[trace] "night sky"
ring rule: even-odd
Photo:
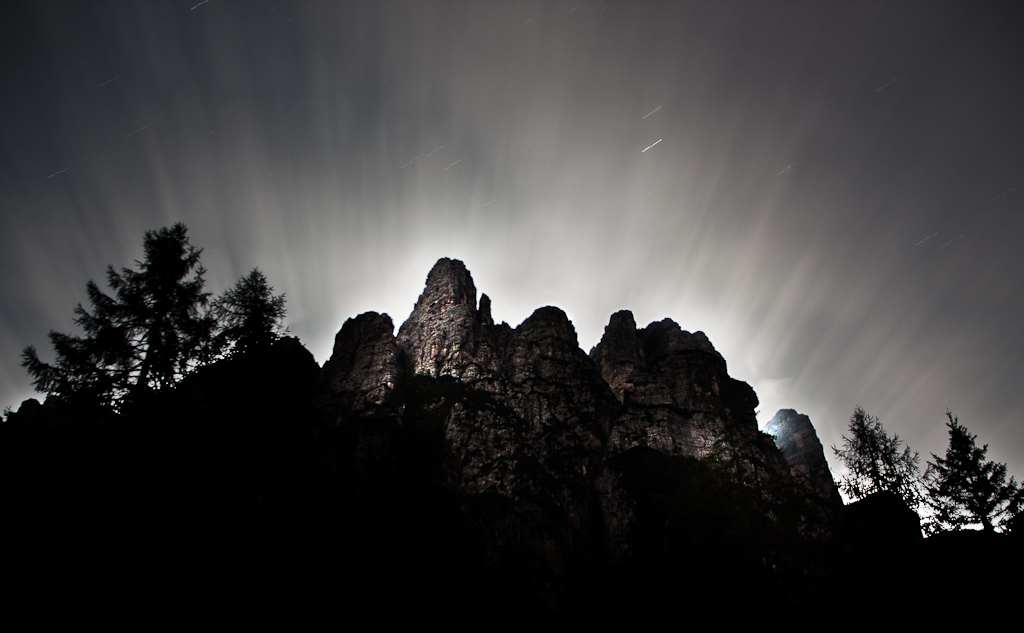
[[[32,344],[51,360],[47,331],[77,332],[71,314],[91,278],[103,283],[106,265],[129,266],[142,256],[142,233],[183,220],[203,254],[209,290],[218,293],[256,266],[287,299],[287,325],[323,364],[343,321],[365,311],[387,312],[399,326],[409,313],[436,258],[461,258],[493,302],[494,318],[516,326],[539,306],[558,305],[570,316],[585,351],[597,343],[612,312],[630,308],[641,326],[668,316],[690,331],[703,330],[728,362],[731,375],[755,387],[762,426],[781,407],[810,415],[825,446],[838,443],[854,407],[859,404],[924,455],[945,452],[947,406],[1018,478],[1024,474],[1024,91],[1022,22],[1013,3],[727,2],[276,2],[208,0],[97,2],[34,0],[5,7],[0,32],[0,407],[34,396],[19,357]]]

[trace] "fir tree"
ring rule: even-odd
[[[902,498],[913,510],[920,505],[919,474],[919,455],[903,444],[898,435],[888,436],[879,419],[868,414],[859,405],[851,417],[848,429],[851,437],[842,436],[844,449],[840,450],[833,446],[832,450],[850,472],[839,481],[839,489],[850,498],[856,500],[877,492],[891,492]]]
[[[284,294],[275,296],[264,275],[259,269],[254,268],[232,288],[224,292],[215,303],[214,311],[218,319],[221,329],[218,339],[220,347],[236,353],[268,344],[279,338],[282,330],[281,323],[286,313]]]
[[[23,365],[33,378],[33,384],[38,391],[83,403],[121,409],[127,400],[146,390],[158,390],[174,384],[198,365],[213,360],[212,335],[215,321],[207,309],[209,294],[204,291],[204,270],[200,262],[201,250],[190,245],[186,225],[179,223],[172,227],[146,232],[144,238],[144,261],[136,263],[137,269],[107,267],[107,284],[113,292],[112,296],[105,293],[91,280],[85,287],[91,311],[79,304],[75,310],[75,322],[84,333],[76,336],[51,331],[49,336],[56,357],[55,364],[44,363],[31,345],[23,351]]]
[[[929,468],[925,478],[929,505],[933,510],[932,531],[942,528],[957,530],[973,524],[980,524],[984,531],[992,532],[1018,512],[1021,501],[1021,491],[1012,476],[1007,483],[1007,468],[1005,464],[993,462],[986,459],[988,444],[979,449],[976,445],[976,436],[970,433],[947,408],[949,440],[945,458],[932,454],[934,462],[928,461]]]

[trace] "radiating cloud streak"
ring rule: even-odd
[[[947,405],[1018,475],[1024,475],[1021,315],[1024,259],[1015,238],[1024,225],[1014,184],[1024,167],[1024,132],[1019,125],[1018,39],[999,6],[815,3],[791,13],[775,3],[701,4],[553,3],[285,3],[113,4],[18,4],[2,29],[16,61],[3,67],[0,255],[3,259],[0,370],[6,405],[32,394],[18,358],[23,345],[47,348],[46,330],[72,331],[71,314],[89,278],[102,280],[106,264],[127,265],[140,258],[143,231],[185,220],[203,255],[211,291],[221,291],[255,265],[288,300],[288,325],[323,363],[343,320],[369,309],[389,313],[398,325],[408,316],[433,262],[440,256],[461,257],[493,301],[494,317],[516,325],[542,304],[556,304],[571,316],[584,351],[596,344],[612,311],[631,308],[641,325],[667,317],[708,334],[735,374],[758,390],[762,424],[783,406],[809,413],[826,445],[835,444],[858,403],[923,452],[944,450]]]

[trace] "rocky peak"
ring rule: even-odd
[[[597,365],[602,376],[620,401],[624,399],[624,394],[633,388],[631,379],[636,371],[644,369],[644,345],[639,333],[632,313],[626,309],[612,314],[601,341],[590,351],[590,357]]]
[[[710,354],[723,363],[724,371],[724,361],[707,338],[703,332],[690,333],[681,329],[671,318],[649,324],[646,328],[638,330],[632,313],[626,309],[612,314],[601,341],[591,352],[591,358],[601,366],[602,372],[609,371],[615,374],[616,368],[623,369],[628,368],[649,369],[660,359],[677,352],[697,350]]]
[[[795,477],[824,500],[837,506],[843,504],[826,461],[823,447],[808,416],[791,409],[784,409],[778,411],[765,428],[765,432],[775,437],[775,441],[783,456],[790,465]]]
[[[639,446],[651,448],[672,455],[704,456],[727,436],[749,443],[758,444],[754,409],[757,404],[756,396],[750,386],[729,376],[724,361],[702,332],[688,333],[672,320],[665,319],[638,330],[631,312],[621,311],[612,315],[601,341],[590,353],[602,377],[625,408],[613,426],[609,446],[611,452],[624,451]]]
[[[424,373],[431,376],[452,375],[459,377],[474,353],[474,328],[481,322],[476,303],[476,289],[469,271],[461,261],[443,258],[436,263],[428,275],[425,289],[419,298],[410,316],[398,331],[397,343],[401,358],[414,373]]]
[[[557,307],[547,306],[538,309],[518,327],[517,331],[525,337],[536,339],[557,339],[568,342],[578,348],[577,332],[565,313]]]
[[[600,365],[620,365],[643,366],[643,349],[632,311],[622,310],[611,315],[609,323],[605,328],[604,334],[599,344],[592,349],[590,353],[591,358]]]
[[[491,301],[487,294],[482,294],[477,315],[480,323],[485,326],[493,326],[494,324],[491,312]]]
[[[683,391],[698,395],[708,392],[719,393],[722,379],[733,380],[727,376],[725,361],[702,332],[690,333],[681,329],[677,323],[669,319],[651,323],[645,328],[638,330],[631,312],[622,310],[612,315],[601,341],[590,353],[590,357],[598,366],[602,376],[619,399],[624,401],[631,397],[646,401],[650,404],[664,399],[663,405],[670,403],[663,389],[681,378],[680,372],[691,373],[682,366],[696,368],[709,381],[706,388],[695,384],[690,388],[684,387]],[[701,360],[686,360],[692,352],[700,352]],[[691,400],[686,394],[680,393],[682,400]],[[683,401],[676,401],[676,405],[683,406]]]
[[[389,315],[368,312],[347,320],[336,336],[332,357],[324,366],[321,372],[321,390],[334,401],[334,406],[329,407],[336,415],[357,414],[367,413],[382,404],[388,391],[393,388],[398,371],[398,352],[393,334],[394,326]]]
[[[722,362],[724,371],[724,360],[709,341],[704,333],[700,331],[693,333],[683,330],[674,320],[667,319],[649,324],[641,334],[644,341],[644,351],[647,364],[652,365],[659,359],[676,352],[696,350],[706,352],[713,355]]]
[[[446,258],[442,258],[437,261],[429,273],[426,282],[426,286],[414,309],[414,313],[429,310],[437,306],[467,305],[476,309],[476,289],[470,273],[462,261]]]

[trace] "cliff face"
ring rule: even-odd
[[[346,322],[336,337],[334,352],[321,374],[318,402],[326,421],[340,428],[352,427],[356,463],[370,464],[376,455],[400,465],[416,458],[396,456],[397,437],[415,432],[417,445],[434,447],[437,462],[412,478],[435,477],[439,488],[453,497],[488,566],[530,564],[521,572],[544,605],[557,606],[585,570],[628,559],[653,512],[644,488],[633,485],[657,460],[711,458],[741,486],[757,490],[790,476],[790,467],[769,437],[757,431],[754,411],[758,399],[748,384],[729,378],[725,361],[701,332],[690,334],[669,319],[638,329],[630,312],[614,313],[601,341],[588,356],[580,349],[573,325],[559,308],[542,307],[516,328],[492,322],[489,298],[483,294],[478,305],[474,282],[462,261],[442,259],[430,270],[424,292],[395,336],[390,317],[369,312]]]
[[[706,456],[723,441],[758,442],[755,412],[758,400],[750,386],[728,376],[725,360],[718,354],[702,332],[691,334],[669,319],[650,324],[647,328],[637,330],[632,314],[623,310],[613,315],[601,341],[591,352],[590,356],[622,405],[613,425],[608,447],[613,452],[621,452],[637,446],[646,446],[670,455]]]

